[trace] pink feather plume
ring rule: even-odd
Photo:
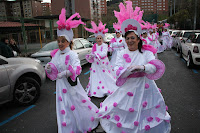
[[[98,32],[102,32],[104,35],[107,31],[108,33],[108,29],[105,29],[106,24],[103,24],[100,20],[99,22],[99,26],[97,26],[92,20],[91,22],[92,28],[91,29],[84,27],[85,29],[86,30],[93,33],[97,34]]]
[[[85,25],[85,23],[81,21],[79,13],[76,13],[71,16],[66,20],[66,11],[64,7],[61,11],[61,14],[59,16],[59,20],[57,22],[59,31],[60,30],[66,28],[66,30],[71,30],[69,29],[75,28],[79,26],[81,24]],[[76,17],[80,19],[76,20],[72,20],[75,18],[76,18]]]
[[[122,4],[124,3],[120,3],[119,6],[120,12],[114,11],[115,16],[118,20],[118,21],[121,25],[123,22],[124,21],[128,19],[134,19],[141,23],[142,21],[143,11],[140,11],[140,7],[136,7],[134,11],[132,5],[132,1],[126,1],[125,4],[126,2],[126,7]]]

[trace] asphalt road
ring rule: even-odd
[[[172,118],[171,122],[172,128],[171,133],[200,133],[200,68],[188,69],[184,60],[179,58],[179,55],[173,50],[167,51],[158,55],[159,59],[163,61],[166,66],[166,70],[164,76],[160,79],[156,81],[157,85],[162,91],[163,96],[169,108],[169,112]],[[56,133],[57,131],[56,115],[55,104],[55,82],[49,81],[51,80],[46,80],[45,84],[41,87],[41,95],[38,101],[34,105],[30,106],[23,107],[17,106],[12,103],[8,103],[0,106],[0,133]],[[83,66],[83,70],[80,76],[80,81],[84,88],[85,88],[88,82],[90,64],[86,64],[88,65]],[[99,103],[105,99],[92,98],[92,102],[94,102],[99,108]],[[100,126],[97,130],[98,133],[103,132]]]

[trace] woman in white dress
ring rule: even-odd
[[[88,62],[92,63],[90,70],[90,79],[88,84],[86,88],[88,96],[101,97],[103,97],[107,95],[107,96],[111,94],[118,88],[115,83],[116,79],[114,72],[114,69],[112,69],[109,61],[107,55],[108,49],[108,45],[104,43],[103,42],[103,37],[104,37],[106,32],[108,32],[108,29],[105,29],[106,24],[102,25],[104,24],[100,21],[99,26],[97,26],[92,20],[91,24],[93,27],[93,29],[89,29],[85,27],[86,30],[95,34],[96,40],[97,43],[94,44],[91,54],[87,55],[86,56],[86,60],[87,58]]]
[[[170,117],[166,110],[166,106],[163,98],[159,90],[154,81],[154,79],[160,78],[163,74],[165,69],[164,65],[161,61],[157,60],[149,48],[149,50],[142,49],[142,43],[138,36],[141,34],[141,29],[140,25],[137,21],[133,19],[132,15],[126,15],[130,18],[125,18],[122,24],[121,31],[122,29],[122,34],[125,34],[125,39],[129,49],[122,50],[117,57],[116,68],[118,72],[117,85],[121,87],[115,91],[111,96],[107,97],[101,105],[98,115],[99,116],[101,125],[107,133],[142,133],[146,132],[151,133],[169,133],[171,129],[170,121]],[[126,0],[127,8],[132,6],[132,2]],[[129,14],[129,12],[123,12],[123,14]],[[127,10],[125,11],[131,11],[131,9]]]
[[[57,38],[59,49],[54,50],[51,52],[52,60],[47,64],[45,68],[47,76],[52,80],[56,80],[56,111],[57,115],[58,133],[86,133],[97,127],[98,122],[95,118],[96,112],[98,109],[89,99],[80,82],[77,76],[80,75],[81,71],[80,61],[76,52],[72,51],[73,44],[72,41],[73,37],[73,33],[72,28],[76,28],[80,24],[84,24],[80,19],[75,21],[71,20],[76,17],[80,18],[80,14],[76,13],[66,20],[65,9],[62,9],[61,13],[59,17],[59,21],[57,22],[58,26],[57,32],[58,40]]]
[[[116,32],[116,37],[111,40],[110,43],[109,47],[109,51],[112,52],[112,56],[110,62],[111,66],[114,67],[115,67],[115,66],[117,55],[119,52],[120,51],[124,49],[126,48],[124,47],[127,47],[126,43],[124,39],[121,35],[121,27],[119,23],[115,24],[117,23],[113,24],[113,26]]]
[[[165,50],[164,49],[163,45],[161,45],[158,39],[159,38],[159,34],[156,29],[157,29],[157,25],[155,25],[153,29],[153,33],[155,37],[154,41],[155,40],[156,47],[157,45],[157,51],[158,49],[157,53],[161,53]]]
[[[167,50],[171,49],[172,45],[172,37],[170,35],[168,31],[168,28],[170,25],[166,23],[165,24],[163,27],[164,31],[162,32],[162,36],[163,44],[165,48],[165,51],[167,48]]]

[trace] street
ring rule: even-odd
[[[171,133],[200,133],[200,125],[199,127],[200,119],[200,68],[187,69],[185,60],[181,59],[174,49],[170,51],[165,51],[159,55],[158,53],[158,58],[164,62],[166,67],[165,73],[162,78],[156,81],[157,86],[162,90],[162,94],[169,109],[168,111],[172,118],[171,123],[172,128]],[[41,88],[41,92],[39,100],[33,105],[24,107],[15,105],[12,103],[8,103],[0,106],[0,133],[9,133],[13,132],[18,133],[56,133],[57,131],[56,115],[55,100],[55,83],[47,79],[45,83]],[[85,88],[88,82],[90,64],[82,66],[82,73],[79,78],[83,87]],[[92,102],[94,102],[99,108],[99,104],[105,99],[92,98]],[[103,133],[101,127],[98,127],[97,132],[99,133]]]

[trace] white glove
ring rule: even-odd
[[[95,57],[96,55],[92,53],[90,55],[91,57]]]
[[[67,70],[63,71],[59,73],[58,72],[57,78],[60,79],[67,75]]]
[[[130,68],[127,68],[125,72],[123,73],[121,77],[124,78],[128,77],[128,76],[133,73],[131,72]]]
[[[51,65],[49,64],[48,63],[45,67],[47,73],[51,73],[52,69],[51,71]]]
[[[131,65],[130,70],[132,73],[137,72],[143,72],[145,69],[145,67],[140,65],[135,65],[137,66],[132,66]]]

